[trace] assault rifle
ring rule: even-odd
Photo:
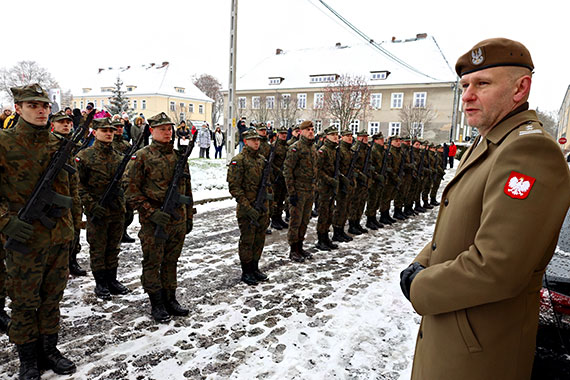
[[[72,207],[72,198],[55,192],[53,189],[53,183],[58,176],[62,169],[73,175],[77,170],[67,163],[84,132],[92,120],[94,113],[91,113],[88,117],[83,125],[81,125],[71,139],[62,138],[59,148],[53,155],[47,167],[36,184],[30,197],[24,206],[18,213],[18,218],[23,221],[30,224],[37,220],[41,222],[43,226],[51,230],[56,227],[56,222],[49,217],[57,217],[61,216],[60,209],[64,207],[68,209]],[[12,238],[8,238],[3,248],[16,251],[25,254],[30,253],[31,249],[22,243]]]
[[[119,188],[121,180],[127,165],[133,155],[137,149],[139,143],[141,143],[144,136],[141,132],[141,134],[137,140],[126,153],[114,174],[114,175],[111,181],[108,185],[98,203],[99,206],[106,207],[112,205],[111,201],[117,198],[119,194]],[[91,222],[95,222],[96,219],[93,215],[91,218]]]
[[[426,149],[425,149],[421,151],[420,156],[420,162],[418,168],[418,174],[417,172],[418,177],[422,177],[421,176],[423,172],[424,166],[424,161]]]
[[[410,162],[412,165],[412,169],[413,171],[413,167],[415,167],[415,161],[413,151],[413,145],[410,145],[409,149],[410,155]],[[417,174],[412,171],[412,173],[413,178],[416,178],[417,176]]]
[[[381,172],[380,174],[385,177],[386,171],[387,171],[388,159],[390,153],[392,137],[391,136],[388,140],[388,147],[384,154],[382,165]]]
[[[339,181],[340,169],[340,161],[341,157],[340,150],[340,146],[335,149],[336,153],[335,154],[334,175],[334,179]],[[336,185],[333,191],[333,202],[337,195],[337,188]]]
[[[185,152],[178,160],[175,165],[173,177],[168,187],[164,201],[160,209],[160,211],[168,213],[173,218],[176,220],[180,220],[181,216],[177,213],[176,209],[183,204],[189,205],[191,201],[190,197],[183,195],[178,192],[178,183],[181,178],[188,178],[188,175],[184,171],[188,162],[189,157],[194,147],[198,133],[195,133],[193,139],[191,140],[186,148]],[[162,226],[157,225],[155,230],[154,237],[161,239],[168,240],[168,235]]]
[[[263,169],[261,182],[257,192],[255,202],[254,200],[253,207],[260,213],[266,213],[267,209],[264,204],[267,197],[267,189],[272,167],[272,163],[275,155],[275,150],[276,144],[271,146],[271,147],[268,159],[267,160]],[[257,220],[252,220],[252,222],[256,227],[260,226]]]
[[[404,176],[404,169],[406,158],[404,154],[402,153],[399,155],[401,156],[401,160],[400,165],[398,171],[398,178],[400,179],[400,183],[397,185],[396,189],[399,189],[401,185],[403,176]],[[402,148],[401,146],[400,151],[401,153]]]
[[[368,150],[365,159],[362,173],[368,177],[368,173],[370,166],[370,158],[372,150],[374,143],[372,143],[372,144],[368,146]]]
[[[360,152],[361,145],[362,144],[358,143],[355,151],[353,154],[348,171],[346,176],[350,181],[354,175],[354,173],[356,162],[358,158],[359,150]]]

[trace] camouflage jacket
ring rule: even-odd
[[[261,154],[245,145],[243,151],[231,159],[228,167],[227,176],[227,180],[230,193],[237,201],[237,207],[236,212],[238,218],[245,216],[245,212],[253,207],[262,178],[263,171],[266,161]],[[269,205],[266,199],[264,205],[268,214],[269,210]]]
[[[0,132],[0,230],[2,230],[8,222],[11,216],[15,216],[29,199],[38,181],[47,168],[53,154],[59,147],[61,141],[45,127],[32,126],[20,117],[15,127]],[[74,229],[80,229],[79,223],[81,219],[81,204],[79,199],[77,175],[61,170],[53,185],[53,190],[57,193],[72,198],[73,204],[71,209],[60,208],[61,217],[51,217],[56,223],[56,227],[50,230],[45,227],[38,221],[33,221],[34,231],[33,237],[26,244],[31,247],[43,247],[65,243],[71,241],[74,237]],[[69,164],[73,166],[71,158]]]
[[[290,146],[285,159],[283,172],[285,179],[288,195],[294,195],[301,191],[315,191],[316,187],[317,169],[317,154],[312,140],[302,137],[299,140],[299,141]]]
[[[85,211],[85,215],[90,215],[91,211],[95,204],[99,201],[115,174],[115,173],[123,158],[123,155],[114,150],[111,143],[106,143],[96,140],[92,146],[79,152],[76,159],[79,175],[79,192]],[[118,197],[110,202],[107,211],[108,216],[112,215],[123,214],[126,212],[124,194],[121,192]]]
[[[299,141],[299,137],[291,136],[292,137],[288,140],[287,141],[288,146],[290,146],[298,141]]]
[[[400,149],[401,153],[401,156],[404,161],[404,172],[407,177],[411,176],[413,170],[415,166],[412,162],[410,156],[410,150],[412,149],[411,145],[410,147],[404,144],[403,143]]]
[[[273,160],[274,178],[279,181],[283,181],[283,166],[286,156],[288,148],[287,141],[278,139],[274,142],[275,150],[274,158]]]
[[[363,171],[366,157],[369,147],[369,145],[359,141],[358,141],[352,145],[352,151],[354,155],[359,148],[357,155],[354,171],[356,176],[361,176],[364,181],[364,175]]]
[[[384,156],[384,149],[383,145],[378,144],[374,143],[372,146],[372,151],[370,156],[369,171],[369,175],[373,182],[373,183],[377,183],[380,181]]]
[[[125,154],[129,152],[127,151],[131,148],[131,144],[130,144],[126,141],[125,141],[121,135],[115,135],[112,142],[112,148],[116,151],[124,155]]]
[[[258,153],[262,155],[265,159],[268,159],[270,154],[271,146],[268,141],[267,137],[262,137],[260,141],[260,145],[258,151]]]
[[[127,166],[126,172],[127,178],[126,200],[131,207],[138,211],[142,222],[146,222],[149,217],[163,205],[168,188],[173,177],[176,163],[183,154],[173,149],[173,143],[162,143],[153,140],[151,144],[137,151]],[[178,184],[179,193],[190,198],[190,205],[183,204],[176,210],[181,218],[177,220],[171,219],[172,224],[185,223],[187,219],[193,219],[193,203],[190,173],[187,163],[184,170],[188,177],[181,177]]]
[[[399,174],[400,166],[402,158],[401,148],[396,147],[392,145],[390,152],[388,161],[391,162],[391,166],[392,170],[388,176],[392,184],[396,184],[400,181]]]
[[[328,139],[325,139],[324,143],[318,151],[317,157],[318,179],[318,183],[319,191],[333,190],[334,182],[335,181],[334,176],[336,157],[338,144]]]

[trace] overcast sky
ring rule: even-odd
[[[10,3],[11,10],[4,8],[1,26],[5,39],[0,59],[0,67],[9,67],[20,60],[34,60],[51,72],[64,89],[81,87],[81,76],[91,76],[101,67],[131,65],[167,61],[187,68],[189,74],[211,73],[226,85],[228,79],[230,0],[168,0],[154,1],[108,0],[92,1],[74,0],[50,1],[28,0]],[[535,66],[530,102],[532,107],[558,112],[570,80],[568,65],[570,56],[566,24],[570,7],[563,2],[548,0],[499,1],[495,0],[460,1],[434,0],[430,1],[324,0],[334,9],[376,41],[414,37],[418,33],[427,33],[435,37],[452,67],[459,56],[481,40],[493,37],[505,37],[523,42],[531,52]],[[316,46],[357,43],[363,41],[341,23],[316,0],[238,0],[238,73],[244,71],[280,48],[285,50]]]

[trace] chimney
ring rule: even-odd
[[[283,50],[279,48],[278,49],[277,47],[276,52],[275,54],[277,55],[281,55],[283,52]]]
[[[396,38],[394,35],[391,40],[393,43],[396,39]]]
[[[341,43],[339,42],[338,41],[335,45],[336,48],[341,48]]]
[[[423,39],[427,38],[427,33],[418,33],[420,34],[416,34],[416,38],[419,39]]]

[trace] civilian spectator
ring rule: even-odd
[[[215,150],[215,159],[220,158],[221,160],[222,156],[222,151],[225,141],[224,135],[221,130],[218,124],[214,133],[214,137],[213,139]]]
[[[454,158],[457,152],[457,146],[453,143],[455,142],[451,141],[451,145],[449,147],[449,153],[448,155],[450,168],[453,168],[454,164]]]
[[[176,135],[178,138],[178,149],[180,152],[182,146],[186,147],[189,143],[189,139],[191,138],[191,132],[187,125],[185,121],[181,121],[176,131]]]
[[[206,123],[204,123],[198,133],[198,142],[200,149],[200,158],[206,158],[207,156],[207,152],[211,144],[211,135]]]
[[[243,137],[243,133],[247,130],[246,119],[245,117],[242,117],[240,121],[238,123],[238,136],[239,152],[241,152],[244,146]]]

